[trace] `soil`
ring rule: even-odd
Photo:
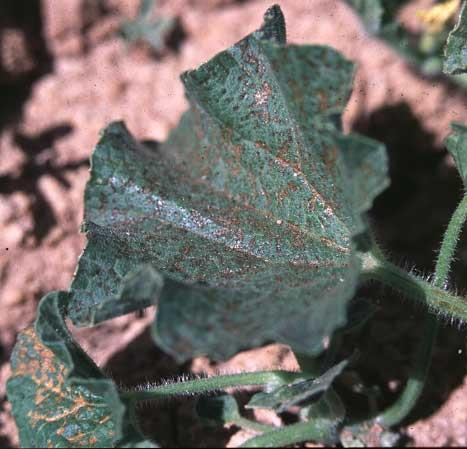
[[[5,382],[9,373],[9,357],[18,332],[33,321],[38,300],[46,291],[67,288],[86,239],[78,232],[83,213],[83,190],[89,175],[88,160],[101,129],[111,121],[122,119],[137,138],[163,140],[187,106],[179,76],[180,72],[195,67],[257,27],[271,0],[159,0],[157,14],[179,18],[177,27],[164,50],[155,52],[140,44],[129,44],[118,37],[119,24],[135,15],[138,0],[41,0],[4,0],[0,6],[0,84],[2,103],[0,117],[0,447],[17,447],[18,437],[5,394]],[[355,88],[344,116],[346,130],[355,129],[386,143],[390,157],[392,186],[377,199],[371,218],[379,239],[394,261],[431,273],[442,233],[461,194],[461,185],[442,145],[451,121],[467,121],[467,94],[443,78],[425,79],[405,63],[398,54],[364,31],[357,17],[342,0],[282,0],[281,5],[289,25],[288,38],[290,42],[332,45],[357,63]],[[296,362],[288,347],[273,345],[248,351],[220,364],[201,357],[181,367],[151,342],[147,328],[155,310],[147,310],[143,315],[122,317],[89,330],[73,330],[89,354],[118,383],[130,384],[174,377],[186,372],[201,373],[296,367]],[[400,390],[412,362],[423,313],[377,285],[363,288],[358,294],[371,298],[378,307],[375,317],[364,327],[358,337],[343,348],[341,356],[359,346],[360,357],[351,376],[360,376],[365,384],[377,386],[379,406],[390,404]],[[399,430],[409,446],[467,446],[467,421],[466,332],[446,324],[442,326],[427,387],[419,406]],[[143,408],[144,428],[163,445],[206,447],[238,444],[252,435],[234,428],[213,430],[199,425],[193,411],[193,399]],[[466,289],[467,238],[462,239],[451,283],[461,291]],[[282,418],[264,413],[258,419],[278,426]],[[20,9],[27,6],[34,9],[26,21]]]

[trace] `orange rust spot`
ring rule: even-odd
[[[279,192],[278,197],[279,202],[281,202],[291,194],[291,193],[296,191],[297,189],[298,191],[298,186],[293,182],[289,182],[286,187]]]
[[[110,417],[112,416],[108,415],[106,416],[100,420],[99,419],[99,424],[101,424],[101,425],[110,420],[112,418]]]
[[[320,239],[323,244],[337,251],[338,252],[343,253],[345,254],[350,252],[350,249],[346,247],[341,246],[332,240],[326,237],[321,237],[321,239]]]
[[[234,159],[236,162],[240,162],[244,149],[245,148],[241,145],[235,145],[232,150],[232,152]]]
[[[320,111],[323,111],[328,109],[328,98],[326,94],[322,91],[318,91],[317,94],[319,101],[320,105]]]
[[[76,447],[90,447],[96,445],[98,441],[96,437],[92,435],[87,435],[83,431],[68,437],[64,436],[65,428],[60,428],[56,433],[60,436],[65,438],[71,444]]]
[[[272,89],[268,82],[263,82],[262,86],[261,86],[260,90],[257,91],[254,96],[256,105],[261,106],[267,103],[268,102],[272,92]]]
[[[28,412],[32,427],[37,428],[43,423],[55,423],[62,420],[66,422],[84,408],[92,409],[96,406],[89,402],[81,393],[66,385],[66,380],[69,370],[40,340],[32,326],[23,331],[20,335],[21,346],[18,347],[11,377],[26,377],[31,379],[36,385],[34,401],[35,409]],[[78,433],[67,439],[74,445],[87,446],[90,440],[82,433]],[[58,406],[41,410],[41,404],[50,398]],[[64,434],[65,428],[61,427],[55,432],[59,435]],[[64,408],[64,402],[73,403],[71,407]],[[46,445],[53,447],[53,442],[49,440]]]
[[[332,147],[324,152],[323,159],[324,162],[328,170],[329,170],[333,169],[337,159],[338,155],[338,151],[336,147]]]
[[[289,148],[287,145],[283,145],[283,146],[279,148],[277,153],[276,157],[287,162],[289,153]]]
[[[69,387],[64,387],[64,393],[68,393],[66,395],[62,393],[61,397],[65,395],[68,400],[72,400],[76,403],[72,407],[68,408],[62,412],[51,416],[42,414],[38,412],[29,412],[28,414],[34,423],[41,421],[50,422],[48,423],[55,422],[68,418],[70,416],[77,414],[77,412],[83,408],[93,408],[93,405],[83,398],[80,394],[76,395]]]
[[[318,197],[314,196],[310,198],[308,202],[308,208],[310,212],[315,212],[315,210],[317,202],[317,198]]]
[[[267,150],[268,150],[268,147],[265,142],[260,141],[256,141],[255,143],[255,147],[260,149]]]
[[[62,387],[65,383],[66,369],[64,365],[59,365],[52,351],[45,347],[37,336],[34,327],[31,326],[23,331],[21,337],[28,342],[19,348],[12,376],[29,377],[43,389],[38,389],[36,393],[35,404],[39,405],[52,393],[64,397]],[[30,355],[28,348],[32,348],[36,354],[34,358]]]

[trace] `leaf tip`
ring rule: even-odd
[[[261,28],[257,31],[257,35],[260,39],[267,40],[274,42],[278,44],[286,44],[286,27],[284,15],[279,5],[278,4],[274,4],[266,10],[263,20],[263,24]]]

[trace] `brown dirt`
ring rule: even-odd
[[[134,14],[137,0],[105,0],[98,9],[85,0],[52,1],[42,0],[43,34],[52,68],[38,72],[34,78],[21,79],[22,99],[0,127],[0,356],[0,445],[15,446],[19,443],[3,388],[9,369],[7,361],[18,332],[33,320],[37,302],[46,291],[67,288],[85,239],[78,233],[82,214],[82,195],[88,175],[87,161],[100,131],[109,121],[123,119],[136,137],[163,140],[187,106],[178,74],[199,64],[256,28],[271,1],[183,0],[159,1],[161,14],[179,16],[186,37],[176,52],[169,49],[155,59],[145,48],[129,46],[114,35],[120,21]],[[358,64],[354,93],[345,114],[345,129],[354,127],[386,142],[390,152],[393,187],[377,202],[373,218],[382,241],[397,256],[415,262],[421,269],[430,270],[436,247],[460,189],[455,174],[440,148],[452,120],[467,122],[467,96],[444,80],[422,79],[398,55],[378,40],[368,37],[350,8],[339,0],[285,1],[280,2],[289,25],[288,37],[291,42],[332,45]],[[120,383],[129,377],[131,382],[173,376],[189,369],[195,372],[230,371],[295,365],[288,348],[273,346],[244,353],[217,367],[205,359],[195,359],[191,366],[181,367],[150,343],[146,328],[154,311],[149,311],[143,318],[123,317],[92,330],[76,332],[91,356]],[[436,387],[428,398],[435,398],[436,410],[426,408],[405,426],[413,444],[461,446],[467,443],[467,400],[465,336],[444,329],[435,356]],[[368,348],[365,362],[387,372],[369,372],[367,377],[397,383],[405,375],[416,333],[417,312],[407,323],[393,326],[394,315],[384,312],[362,336],[374,342],[382,335],[392,335],[377,348]],[[165,430],[160,442],[187,444],[239,443],[246,435],[233,431],[217,432],[196,426],[191,411],[192,401],[162,406],[157,426]],[[15,45],[23,46],[24,60],[15,66],[22,73],[35,68],[34,52],[24,46],[25,41],[16,30]],[[377,289],[382,305],[399,300]],[[467,280],[459,264],[456,273],[460,286],[467,285]],[[467,254],[464,240],[459,258],[465,265]],[[135,350],[143,355],[135,360]]]

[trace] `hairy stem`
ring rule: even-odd
[[[269,389],[278,387],[284,384],[291,383],[302,375],[296,372],[282,371],[266,371],[264,372],[258,372],[244,373],[229,375],[223,375],[171,383],[147,388],[143,390],[121,392],[121,397],[125,399],[138,400],[152,400],[169,396],[192,395],[200,394],[223,390],[227,388],[234,388],[244,386],[265,386]]]
[[[382,425],[388,427],[399,424],[404,418],[408,416],[420,397],[424,387],[431,363],[433,347],[438,333],[438,320],[431,314],[427,314],[424,320],[422,337],[419,342],[416,352],[416,357],[415,362],[406,385],[402,393],[394,404],[378,416],[375,420]],[[467,218],[467,194],[461,201],[453,215],[444,236],[438,257],[435,270],[433,285],[436,288],[443,288],[446,283],[454,256],[458,240],[464,224]],[[466,320],[461,317],[455,317],[463,321]]]
[[[467,219],[467,195],[465,195],[452,216],[451,220],[445,233],[436,264],[434,285],[442,288],[448,279],[448,277],[458,241],[465,222]]]
[[[411,273],[409,273],[386,260],[376,252],[361,253],[360,256],[362,264],[362,280],[378,280],[387,285],[404,294],[407,298],[427,307],[432,313],[448,320],[463,322],[467,322],[467,300],[457,296]]]

